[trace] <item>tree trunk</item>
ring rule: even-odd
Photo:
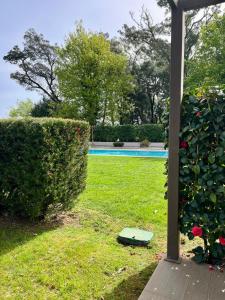
[[[106,113],[107,107],[107,101],[105,98],[104,105],[103,115],[102,126],[106,125],[105,124]]]

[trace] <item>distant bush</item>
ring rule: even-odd
[[[118,140],[118,139],[124,142],[133,142],[142,141],[146,139],[147,139],[152,142],[164,142],[164,130],[162,125],[158,124],[147,124],[145,125],[129,125],[107,126],[96,126],[93,131],[93,137],[94,141],[105,142],[113,142]]]
[[[140,147],[145,148],[145,147],[149,147],[150,145],[150,141],[146,139],[140,142]]]
[[[117,141],[113,143],[114,147],[123,147],[124,146],[124,142]]]
[[[64,209],[70,207],[72,202],[85,187],[86,170],[89,133],[89,128],[87,123],[80,121],[46,118],[27,118],[29,119],[13,120],[15,119],[0,120],[0,168],[1,172],[0,181],[0,210],[14,216],[32,219],[43,218],[50,206],[60,206]]]

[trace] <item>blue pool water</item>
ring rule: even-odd
[[[139,157],[150,157],[163,158],[167,158],[168,156],[168,151],[156,151],[148,150],[150,151],[140,150],[123,150],[117,149],[119,150],[109,149],[90,149],[89,152],[90,155],[109,156],[120,156]]]

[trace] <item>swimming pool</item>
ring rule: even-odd
[[[88,153],[91,155],[106,156],[120,156],[139,157],[150,157],[163,158],[167,158],[168,156],[168,151],[164,150],[147,150],[149,151],[143,150],[126,150],[116,149],[118,150],[110,149],[90,149]]]

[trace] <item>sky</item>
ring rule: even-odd
[[[24,32],[30,28],[34,28],[38,33],[42,33],[46,39],[53,43],[62,44],[69,32],[73,31],[76,21],[83,20],[84,28],[94,31],[108,32],[111,37],[118,35],[117,31],[121,28],[123,24],[132,24],[129,12],[133,11],[137,17],[140,13],[142,6],[146,7],[150,12],[155,22],[162,21],[165,12],[156,5],[156,0],[38,0],[14,0],[12,1],[2,0],[0,12],[0,117],[7,117],[10,108],[16,105],[19,100],[30,98],[35,101],[41,98],[36,92],[27,91],[13,80],[10,77],[10,73],[14,71],[16,67],[8,63],[4,62],[3,57],[13,46],[17,45],[22,46]]]

